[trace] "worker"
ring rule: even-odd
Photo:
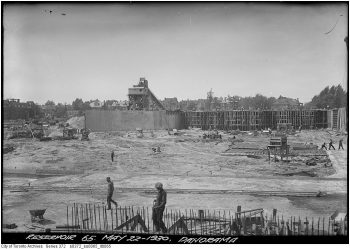
[[[332,147],[335,151],[335,146],[334,148],[332,139],[330,139],[329,146],[329,151]]]
[[[165,190],[163,188],[163,184],[159,182],[155,184],[155,188],[156,188],[158,192],[156,200],[154,200],[154,204],[152,210],[152,217],[156,232],[160,232],[161,229],[163,233],[164,233],[168,232],[163,221],[163,214],[165,207],[167,199],[167,194]]]
[[[113,150],[111,153],[111,159],[112,163],[114,161],[114,157],[115,155]]]
[[[117,204],[112,198],[114,190],[114,185],[109,176],[108,178],[107,176],[106,180],[108,185],[107,200],[107,210],[110,210],[111,208],[111,202],[113,202],[113,204],[117,206]]]
[[[343,138],[339,140],[339,146],[338,150],[340,150],[341,147],[344,151],[343,144]]]
[[[321,149],[323,149],[327,150],[326,144],[325,141],[322,145]]]

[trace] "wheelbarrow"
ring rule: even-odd
[[[43,221],[44,219],[44,217],[43,216],[46,210],[47,209],[38,209],[36,210],[29,210],[29,212],[31,216],[31,220],[32,222],[39,221]]]

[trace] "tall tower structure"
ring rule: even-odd
[[[133,87],[128,89],[129,104],[128,109],[131,110],[146,110],[150,111],[155,110],[165,110],[164,106],[161,103],[155,96],[149,88],[148,85],[148,80],[147,80],[143,77],[144,78],[140,78],[139,82],[137,85],[133,85]]]

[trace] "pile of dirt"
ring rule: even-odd
[[[71,128],[82,129],[85,127],[85,117],[83,116],[79,116],[81,117],[73,117],[69,119],[66,123],[68,123]]]
[[[16,146],[15,148],[15,145],[9,144],[3,144],[2,149],[3,147],[3,154],[6,154],[11,152],[15,150]]]

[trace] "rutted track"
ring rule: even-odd
[[[260,191],[238,190],[227,190],[229,189],[221,190],[197,189],[167,189],[167,193],[182,194],[237,194],[251,195],[268,196],[294,196],[303,197],[316,196],[319,192],[311,192],[283,191]],[[105,193],[105,189],[100,189],[84,187],[54,187],[34,186],[30,187],[18,186],[2,186],[11,192],[29,192],[33,191],[38,192],[69,192],[92,193]],[[156,190],[152,188],[117,188],[115,192],[136,192],[150,194],[156,194]]]

